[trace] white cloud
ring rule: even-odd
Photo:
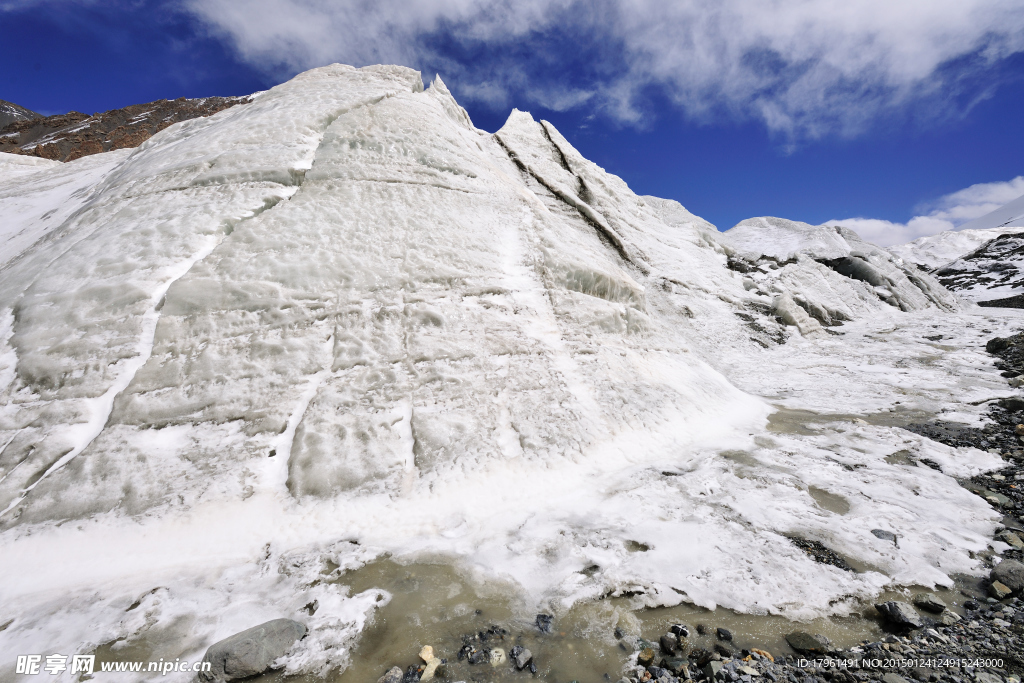
[[[519,92],[542,104],[600,107],[613,116],[634,122],[640,115],[639,95],[649,86],[661,87],[691,118],[706,119],[722,115],[761,118],[770,129],[796,139],[833,134],[854,135],[878,118],[925,99],[937,114],[961,111],[995,87],[989,68],[1011,54],[1024,50],[1024,0],[633,0],[261,0],[182,0],[186,8],[233,44],[244,60],[269,70],[297,71],[337,60],[358,65],[381,62],[446,68],[443,74],[457,92],[495,103],[506,100],[499,91]],[[463,58],[452,57],[452,45],[466,52]],[[987,73],[989,78],[963,78],[975,72]],[[964,82],[983,83],[964,93]],[[578,60],[571,70],[558,60]]]
[[[842,225],[853,230],[866,240],[884,246],[903,244],[919,238],[948,230],[955,230],[972,220],[985,215],[1024,195],[1024,176],[1019,176],[1009,181],[977,184],[942,197],[918,208],[929,213],[916,216],[905,223],[897,223],[879,219],[857,218],[826,221],[827,225]]]

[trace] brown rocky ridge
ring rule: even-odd
[[[161,100],[90,115],[73,111],[66,114],[14,121],[0,129],[0,152],[28,155],[65,162],[89,155],[119,149],[136,147],[156,133],[177,122],[208,116],[233,106],[250,102],[250,97],[209,97],[194,99]]]

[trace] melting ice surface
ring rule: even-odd
[[[288,671],[318,673],[345,666],[353,642],[389,594],[375,588],[352,594],[328,578],[387,554],[399,562],[444,559],[467,573],[515,585],[527,609],[561,610],[603,596],[639,592],[645,605],[691,604],[802,619],[849,612],[889,585],[949,585],[951,574],[982,572],[972,553],[986,549],[997,515],[953,480],[999,466],[998,456],[970,449],[951,449],[890,425],[940,411],[976,423],[983,409],[970,403],[1008,394],[983,351],[984,340],[1013,328],[1012,312],[976,309],[853,234],[813,234],[812,226],[765,218],[772,240],[725,235],[672,201],[634,195],[623,182],[580,156],[553,127],[516,110],[497,134],[477,130],[438,78],[425,90],[418,73],[404,68],[331,66],[311,71],[214,116],[173,125],[134,150],[97,155],[62,165],[0,164],[3,259],[0,287],[0,652],[86,654],[107,643],[162,642],[159,656],[197,661],[210,643],[273,617],[299,618],[312,630],[286,661]],[[788,540],[792,535],[819,541],[870,570],[854,573],[815,563]],[[885,457],[902,450],[939,462],[943,472],[890,463]],[[899,549],[869,533],[879,527],[900,534]]]

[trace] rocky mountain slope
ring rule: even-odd
[[[0,130],[14,122],[30,120],[42,118],[42,115],[10,102],[0,100]]]
[[[456,572],[501,581],[520,619],[607,597],[631,599],[633,607],[686,604],[795,618],[858,613],[886,587],[951,585],[954,574],[987,574],[987,550],[1000,515],[956,482],[1002,466],[999,453],[942,444],[899,427],[937,413],[977,424],[985,401],[1011,393],[984,350],[984,341],[1016,324],[1003,310],[963,309],[939,283],[846,231],[771,218],[753,219],[724,235],[674,201],[635,195],[623,181],[587,160],[551,125],[516,110],[495,134],[477,129],[438,77],[426,89],[418,72],[399,67],[333,65],[299,75],[240,106],[170,125],[141,145],[57,163],[27,156],[0,155],[0,532],[0,652],[111,652],[122,646],[196,662],[209,644],[282,616],[303,622],[309,633],[282,663],[288,672],[322,673],[347,667],[354,642],[391,594],[377,584],[351,592],[339,577],[379,558],[450,563]],[[44,135],[35,145],[68,159],[76,149]],[[813,560],[807,545],[844,558],[850,570]],[[112,147],[120,123],[97,144]],[[68,571],[67,556],[88,558]]]
[[[8,121],[0,120],[0,152],[29,155],[64,162],[101,152],[136,147],[156,133],[178,122],[212,115],[227,108],[250,101],[244,97],[211,97],[196,99],[160,100],[95,114],[91,116],[78,112],[45,117],[20,114]],[[0,118],[4,115],[4,103],[0,102]]]

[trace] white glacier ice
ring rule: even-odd
[[[443,557],[469,571],[513,581],[531,605],[560,610],[573,602],[633,590],[649,605],[694,604],[801,618],[850,611],[888,585],[949,584],[951,574],[983,571],[973,553],[985,548],[999,516],[954,480],[1000,465],[992,453],[944,447],[893,425],[951,407],[962,421],[980,420],[980,401],[1009,393],[981,348],[985,339],[1014,327],[1005,311],[962,310],[941,284],[848,231],[756,218],[723,234],[673,201],[635,195],[624,182],[583,158],[553,126],[516,110],[493,136],[475,127],[438,77],[428,89],[410,68],[330,66],[308,72],[213,117],[175,124],[136,148],[15,173],[0,162],[0,445],[0,652],[87,652],[108,643],[161,642],[159,657],[198,660],[208,644],[261,621],[286,615],[309,623],[312,633],[286,663],[290,671],[320,672],[345,665],[353,641],[387,595],[377,590],[353,595],[322,578],[386,553],[401,560]],[[870,568],[857,574],[815,563],[787,539],[795,535],[821,542]],[[890,463],[886,457],[903,449],[941,464],[943,472]],[[811,487],[848,501],[843,514],[820,507]],[[869,533],[879,527],[901,534],[899,553]],[[922,338],[937,326],[955,340],[946,346]],[[313,617],[300,610],[314,598],[321,606]]]

